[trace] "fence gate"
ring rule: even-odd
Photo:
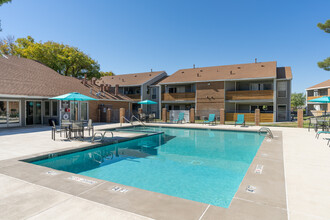
[[[177,120],[179,116],[179,113],[183,112],[184,114],[184,116],[185,122],[189,122],[190,111],[188,110],[170,110],[169,113],[169,119],[172,123],[175,120]]]

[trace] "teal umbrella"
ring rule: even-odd
[[[149,100],[146,100],[138,102],[138,104],[143,104],[148,105],[157,104],[159,103]],[[149,114],[149,110],[148,108],[148,112]]]
[[[87,101],[98,100],[93,98],[86,96],[77,92],[71,92],[73,93],[69,93],[55,97],[49,98],[49,99],[65,101]],[[74,107],[74,120],[76,117],[76,112]]]
[[[310,102],[325,103],[330,103],[330,97],[328,96],[324,96],[322,97],[310,100],[308,101]],[[326,111],[325,112],[326,114]]]
[[[328,96],[324,96],[322,97],[310,100],[308,101],[311,102],[326,103],[330,103],[330,97]]]
[[[73,93],[69,93],[55,97],[49,98],[52,99],[66,101],[83,101],[98,100],[93,98],[92,98],[88,96],[86,96],[77,92],[71,92]]]

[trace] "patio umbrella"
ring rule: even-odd
[[[322,97],[310,100],[308,101],[310,102],[325,103],[330,103],[330,97],[328,96],[324,96]],[[326,114],[326,111],[325,112]]]
[[[86,96],[77,92],[71,92],[73,93],[69,93],[55,97],[49,98],[54,100],[69,101],[74,101],[72,102],[79,101],[85,101],[98,100],[93,98],[92,98],[88,96]],[[74,107],[74,118],[76,118],[76,114],[75,109]]]
[[[157,104],[159,103],[149,100],[144,100],[137,103],[140,104],[144,104],[142,105],[146,104],[144,105],[150,105]],[[148,112],[149,114],[149,109]]]

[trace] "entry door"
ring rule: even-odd
[[[27,101],[26,104],[26,124],[29,125],[37,124],[41,124],[41,101]]]
[[[278,105],[278,121],[286,121],[287,119],[287,106],[285,105]]]
[[[20,124],[20,101],[4,100],[0,100],[0,127],[6,127],[15,126],[19,126]]]

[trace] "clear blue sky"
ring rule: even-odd
[[[99,62],[103,71],[112,71],[117,74],[143,72],[153,70],[166,70],[169,75],[181,68],[190,68],[195,64],[199,67],[254,62],[254,57],[260,61],[277,61],[279,66],[291,66],[294,75],[293,84],[293,92],[303,92],[305,88],[326,80],[330,78],[330,72],[319,69],[316,63],[330,55],[330,35],[323,32],[316,27],[318,22],[323,22],[330,18],[330,1],[290,0],[248,0],[215,1],[203,0],[198,1],[190,0],[99,0],[95,1],[73,0],[59,0],[55,1],[37,0],[13,0],[11,4],[6,4],[0,7],[0,15],[3,31],[0,36],[14,35],[16,38],[30,35],[38,41],[46,41],[50,40],[76,46]]]

